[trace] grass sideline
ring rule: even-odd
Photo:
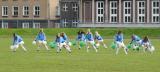
[[[126,38],[129,38],[133,33],[138,35],[142,37],[146,35],[150,37],[151,38],[159,38],[160,36],[160,29],[158,28],[91,28],[91,30],[94,34],[94,31],[99,31],[100,34],[106,38],[108,37],[109,38],[113,37],[118,30],[122,30]],[[13,32],[20,34],[18,35],[31,36],[36,35],[39,31],[39,29],[0,29],[0,37],[2,37],[3,35],[3,37],[12,35],[12,33],[15,33]],[[72,36],[72,37],[77,35],[77,33],[79,30],[83,30],[85,31],[88,29],[86,28],[55,28],[51,29],[44,29],[44,33],[45,31],[46,35],[51,36],[55,36],[57,33],[62,32],[66,32],[68,36]]]
[[[36,51],[37,46],[32,45],[32,38],[25,37],[24,39],[25,45],[29,51],[24,53],[21,48],[17,50],[18,51],[14,53],[10,51],[9,47],[11,43],[11,39],[7,38],[0,38],[0,42],[1,46],[0,51],[0,72],[160,72],[160,68],[159,70],[160,65],[159,56],[160,58],[159,40],[155,39],[151,39],[152,42],[156,49],[156,50],[153,54],[147,53],[143,53],[142,51],[138,52],[130,50],[129,49],[129,54],[127,55],[124,54],[123,49],[121,49],[119,55],[115,55],[115,50],[111,49],[110,47],[106,49],[102,48],[103,47],[100,48],[98,53],[95,53],[95,52],[92,48],[89,53],[87,53],[85,48],[83,48],[80,50],[79,51],[76,47],[72,47],[72,53],[73,54],[69,55],[64,48],[62,51],[64,52],[57,54],[55,49],[51,49],[51,50],[52,51],[48,52],[44,49],[43,49],[39,52]],[[113,39],[105,39],[105,43],[109,46],[111,44],[112,40]],[[125,44],[128,44],[129,39],[125,39]],[[52,38],[48,38],[48,41],[52,41]]]

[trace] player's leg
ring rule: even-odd
[[[11,51],[16,52],[16,50],[15,45],[12,45],[11,47]]]
[[[96,45],[95,47],[95,42],[94,41],[90,41],[90,43],[96,52],[98,52]]]
[[[27,50],[24,46],[24,43],[25,42],[21,41],[20,44],[19,44],[24,51],[28,51]]]
[[[25,51],[27,51],[27,50],[22,43],[21,45],[20,43],[21,48]]]
[[[81,49],[80,40],[78,40],[77,43],[78,43],[77,46],[79,49],[80,50]]]
[[[71,47],[70,49],[69,45],[66,45],[64,46],[69,53],[71,53]]]
[[[152,53],[151,49],[152,47],[152,46],[148,41],[147,44],[147,50]]]
[[[101,42],[100,41],[96,41],[95,44],[94,44],[97,49],[99,49]]]
[[[57,49],[57,53],[59,53],[61,51],[62,45],[61,43],[57,43],[57,47],[58,45]]]
[[[45,41],[43,41],[43,44],[47,51],[48,49],[49,51],[48,45],[47,47],[47,42]]]
[[[118,55],[120,47],[118,46],[117,45],[116,51],[116,55]]]
[[[58,45],[57,49],[57,53],[61,52],[60,51],[60,47]]]
[[[39,51],[42,44],[42,41],[38,40],[37,42],[36,40],[37,47],[38,45],[37,51]]]
[[[17,45],[13,45],[13,52],[17,52],[16,51],[19,47],[18,43]]]
[[[117,45],[116,51],[116,55],[118,55],[120,47],[121,47],[119,42],[116,42],[116,47]]]
[[[146,52],[148,50],[148,46],[147,43],[145,43],[141,46],[143,47],[143,51]]]
[[[104,42],[103,40],[99,42],[101,42],[101,44],[105,47],[103,48],[107,48],[107,46]]]
[[[87,41],[86,44],[87,52],[89,52],[89,41]]]
[[[124,49],[125,54],[128,54],[128,49],[122,41],[121,45]]]
[[[47,44],[44,44],[44,45],[47,51],[48,50],[50,49],[48,47]]]
[[[146,52],[147,50],[147,46],[145,45],[141,46],[143,47],[143,52]]]

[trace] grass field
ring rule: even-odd
[[[72,47],[72,52],[73,53],[69,54],[63,48],[62,53],[57,54],[55,49],[50,49],[52,50],[48,52],[44,49],[43,49],[39,52],[36,51],[37,46],[32,45],[32,42],[33,38],[27,38],[29,37],[24,38],[25,46],[27,47],[28,51],[29,52],[23,52],[22,49],[18,49],[17,52],[14,53],[10,51],[11,40],[10,37],[6,37],[2,38],[1,36],[0,41],[0,72],[160,72],[160,51],[159,47],[160,43],[160,40],[156,39],[153,39],[151,40],[156,49],[156,50],[153,54],[147,53],[143,53],[142,51],[138,52],[130,50],[128,55],[125,55],[122,49],[120,51],[119,55],[115,55],[115,50],[114,50],[110,48],[104,49],[105,48],[100,48],[98,53],[95,53],[95,52],[92,48],[89,53],[87,53],[85,48],[83,48],[80,50],[74,47]],[[108,46],[111,44],[112,40],[110,39],[106,39],[106,42]],[[51,36],[48,40],[50,41],[52,40]],[[127,38],[126,43],[126,45],[129,40]]]
[[[154,38],[160,38],[160,34],[158,33],[160,33],[160,29],[158,28],[91,28],[91,30],[94,34],[96,30],[97,31],[104,37],[107,38],[112,38],[118,30],[124,31],[123,32],[125,36],[125,38],[130,38],[130,37],[133,33],[139,35],[141,37],[146,36],[144,35],[148,35],[151,39],[151,37]],[[74,36],[78,34],[76,33],[80,30],[84,30],[85,31],[88,29],[86,28],[54,28],[50,29],[44,29],[45,34],[48,36],[54,36],[58,34],[56,33],[62,32],[66,32],[68,36]],[[37,34],[39,31],[39,29],[0,29],[0,36],[5,36],[12,35],[13,32],[17,33],[21,35],[31,36],[36,35],[37,35]]]

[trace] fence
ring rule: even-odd
[[[147,28],[151,27],[158,28],[160,27],[160,24],[78,24],[78,27],[82,28],[89,27],[101,27],[99,28],[104,27],[127,27],[130,28],[128,27],[133,28],[136,27],[134,28],[140,27]]]

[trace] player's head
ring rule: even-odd
[[[84,30],[83,32],[82,30],[81,34],[85,34]]]
[[[17,38],[16,33],[13,33],[13,37],[15,41]]]
[[[39,33],[43,33],[43,29],[42,28],[39,32]]]
[[[131,38],[132,36],[132,40],[135,36],[135,34],[132,34]]]
[[[65,35],[65,33],[63,32],[60,34],[63,38]]]
[[[90,32],[90,29],[87,29],[87,32]]]
[[[13,37],[16,37],[16,33],[13,33]]]
[[[99,34],[98,31],[95,31],[95,34],[98,35]]]
[[[81,29],[81,34],[85,34],[86,33],[82,30]]]
[[[81,34],[81,30],[77,32],[77,34]]]
[[[143,40],[145,41],[143,42],[145,42],[149,41],[148,36],[145,36]]]
[[[121,34],[123,32],[119,30],[117,33],[117,34]]]

